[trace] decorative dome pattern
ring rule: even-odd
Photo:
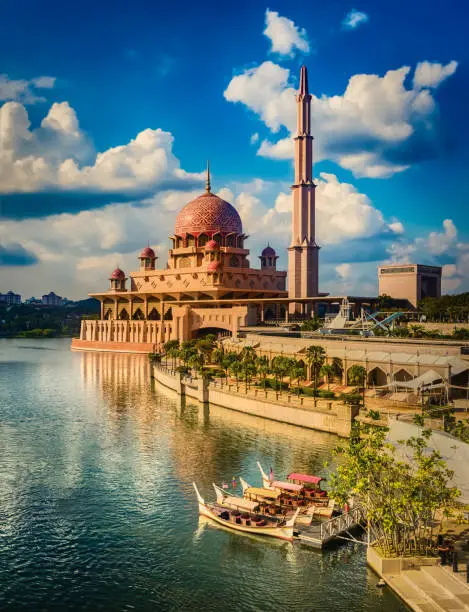
[[[143,249],[139,256],[139,258],[146,258],[144,259],[152,258],[156,258],[156,256],[154,250],[150,247],[148,246]]]
[[[112,273],[110,277],[110,279],[115,280],[124,280],[125,278],[125,273],[120,268],[116,268]]]
[[[213,261],[209,263],[207,267],[207,271],[212,272],[216,271],[221,267],[221,263],[218,261]]]
[[[210,240],[205,246],[205,251],[210,252],[215,251],[219,249],[219,247],[218,243],[214,240]]]
[[[261,256],[266,257],[275,257],[276,255],[276,253],[274,249],[269,245],[262,250]]]
[[[208,191],[187,204],[180,212],[177,218],[175,226],[175,235],[207,233],[212,234],[219,232],[226,234],[231,233],[242,234],[242,224],[240,216],[236,210],[232,205]]]

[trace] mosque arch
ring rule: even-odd
[[[195,246],[195,243],[196,241],[194,236],[190,234],[188,234],[187,237],[187,246]]]
[[[403,368],[402,368],[397,371],[393,373],[393,379],[394,381],[403,382],[407,382],[413,379],[414,377],[408,371]]]
[[[107,309],[104,314],[104,319],[107,320],[113,319],[112,318],[112,308],[107,308]]]
[[[368,376],[368,386],[382,386],[386,385],[388,381],[386,372],[378,366],[369,371]]]
[[[207,234],[203,233],[199,235],[198,240],[198,246],[200,247],[205,246],[209,239]]]
[[[125,307],[121,309],[121,310],[118,317],[119,320],[129,320],[130,318],[129,314],[126,308]]]
[[[161,318],[160,314],[156,308],[157,307],[153,307],[149,313],[148,316],[148,320],[161,320]]]
[[[172,320],[173,318],[172,312],[172,308],[170,306],[166,311],[164,315],[163,319],[167,321],[168,320]]]
[[[133,314],[133,320],[144,320],[144,314],[140,308],[137,308],[135,312]]]

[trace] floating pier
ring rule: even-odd
[[[296,538],[302,543],[318,549],[322,549],[330,542],[338,539],[353,540],[350,531],[362,526],[363,522],[363,511],[361,507],[357,506],[346,513],[343,513],[326,521],[313,524],[309,526],[298,529]]]

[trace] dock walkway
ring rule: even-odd
[[[313,524],[307,527],[301,527],[298,532],[298,538],[300,542],[313,547],[321,549],[329,542],[336,539],[352,539],[348,532],[362,525],[363,519],[363,512],[361,507],[357,506],[349,511],[348,513],[344,513],[327,521]]]

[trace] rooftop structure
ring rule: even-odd
[[[413,307],[417,306],[419,301],[426,297],[430,297],[437,298],[441,296],[441,282],[442,268],[438,266],[430,266],[418,264],[395,264],[379,266],[378,270],[379,286],[379,295],[387,295],[396,299],[406,299]]]

